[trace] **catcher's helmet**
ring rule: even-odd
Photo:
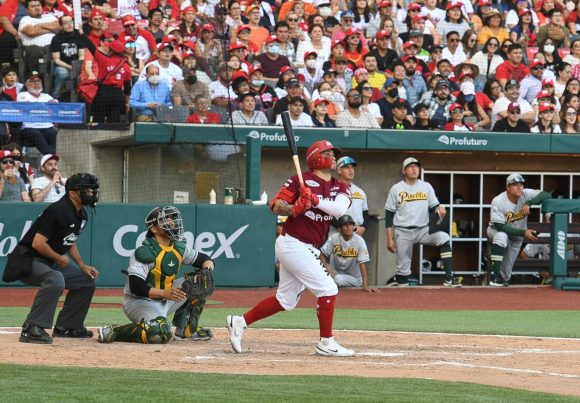
[[[80,194],[81,201],[83,205],[86,205],[94,208],[98,202],[99,196],[99,182],[98,177],[89,173],[78,173],[68,178],[65,184],[65,190],[67,194],[70,191],[78,191]]]
[[[308,167],[311,169],[328,169],[332,167],[334,159],[326,157],[321,155],[324,151],[330,150],[334,150],[334,157],[337,158],[342,152],[342,150],[333,146],[328,140],[321,140],[312,144],[308,149],[306,155]]]
[[[157,207],[153,208],[144,220],[148,230],[155,225],[158,224],[161,228],[167,237],[174,241],[182,240],[184,236],[183,220],[182,220],[180,211],[175,206],[166,206],[162,207]]]

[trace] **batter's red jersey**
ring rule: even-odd
[[[333,217],[320,209],[313,207],[303,214],[296,217],[289,217],[283,227],[282,234],[287,234],[304,242],[320,248],[326,240]],[[350,198],[350,191],[348,185],[339,181],[333,177],[330,181],[326,181],[316,175],[311,171],[307,171],[303,175],[305,186],[311,189],[312,193],[317,195],[321,199],[334,200],[338,194],[344,194]],[[295,198],[299,196],[300,183],[296,175],[286,181],[283,186],[296,195]]]
[[[94,56],[99,68],[98,79],[102,81],[102,85],[115,86],[123,89],[125,81],[131,81],[131,73],[130,68],[126,61],[117,68],[113,74],[108,73],[112,71],[125,59],[116,54],[106,55],[99,50],[97,50]],[[109,74],[105,81],[102,80]]]

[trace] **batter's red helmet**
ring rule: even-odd
[[[334,150],[335,158],[337,158],[342,152],[342,150],[333,146],[328,140],[321,140],[312,144],[308,149],[306,155],[308,167],[311,169],[327,169],[332,167],[333,159],[322,156],[321,153],[328,150]]]

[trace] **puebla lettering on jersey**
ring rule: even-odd
[[[506,223],[510,223],[518,221],[523,219],[527,217],[526,216],[521,210],[517,212],[509,212],[505,213],[505,215]]]
[[[343,250],[342,245],[338,244],[333,247],[333,252],[336,256],[348,258],[353,258],[358,257],[358,252],[357,248],[353,247],[351,247],[344,249]]]
[[[403,191],[404,192],[399,192],[399,203],[402,204],[407,202],[428,200],[427,199],[427,193],[426,193],[422,191],[418,191],[414,193],[405,192]]]
[[[355,191],[351,193],[351,198],[354,199],[360,199],[360,200],[364,199],[364,197],[363,193],[359,192],[360,191]]]

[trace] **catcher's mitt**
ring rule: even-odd
[[[214,280],[212,274],[212,270],[208,269],[199,269],[193,272],[185,273],[185,280],[182,285],[181,290],[187,294],[188,299],[194,299],[209,297],[214,291]]]

